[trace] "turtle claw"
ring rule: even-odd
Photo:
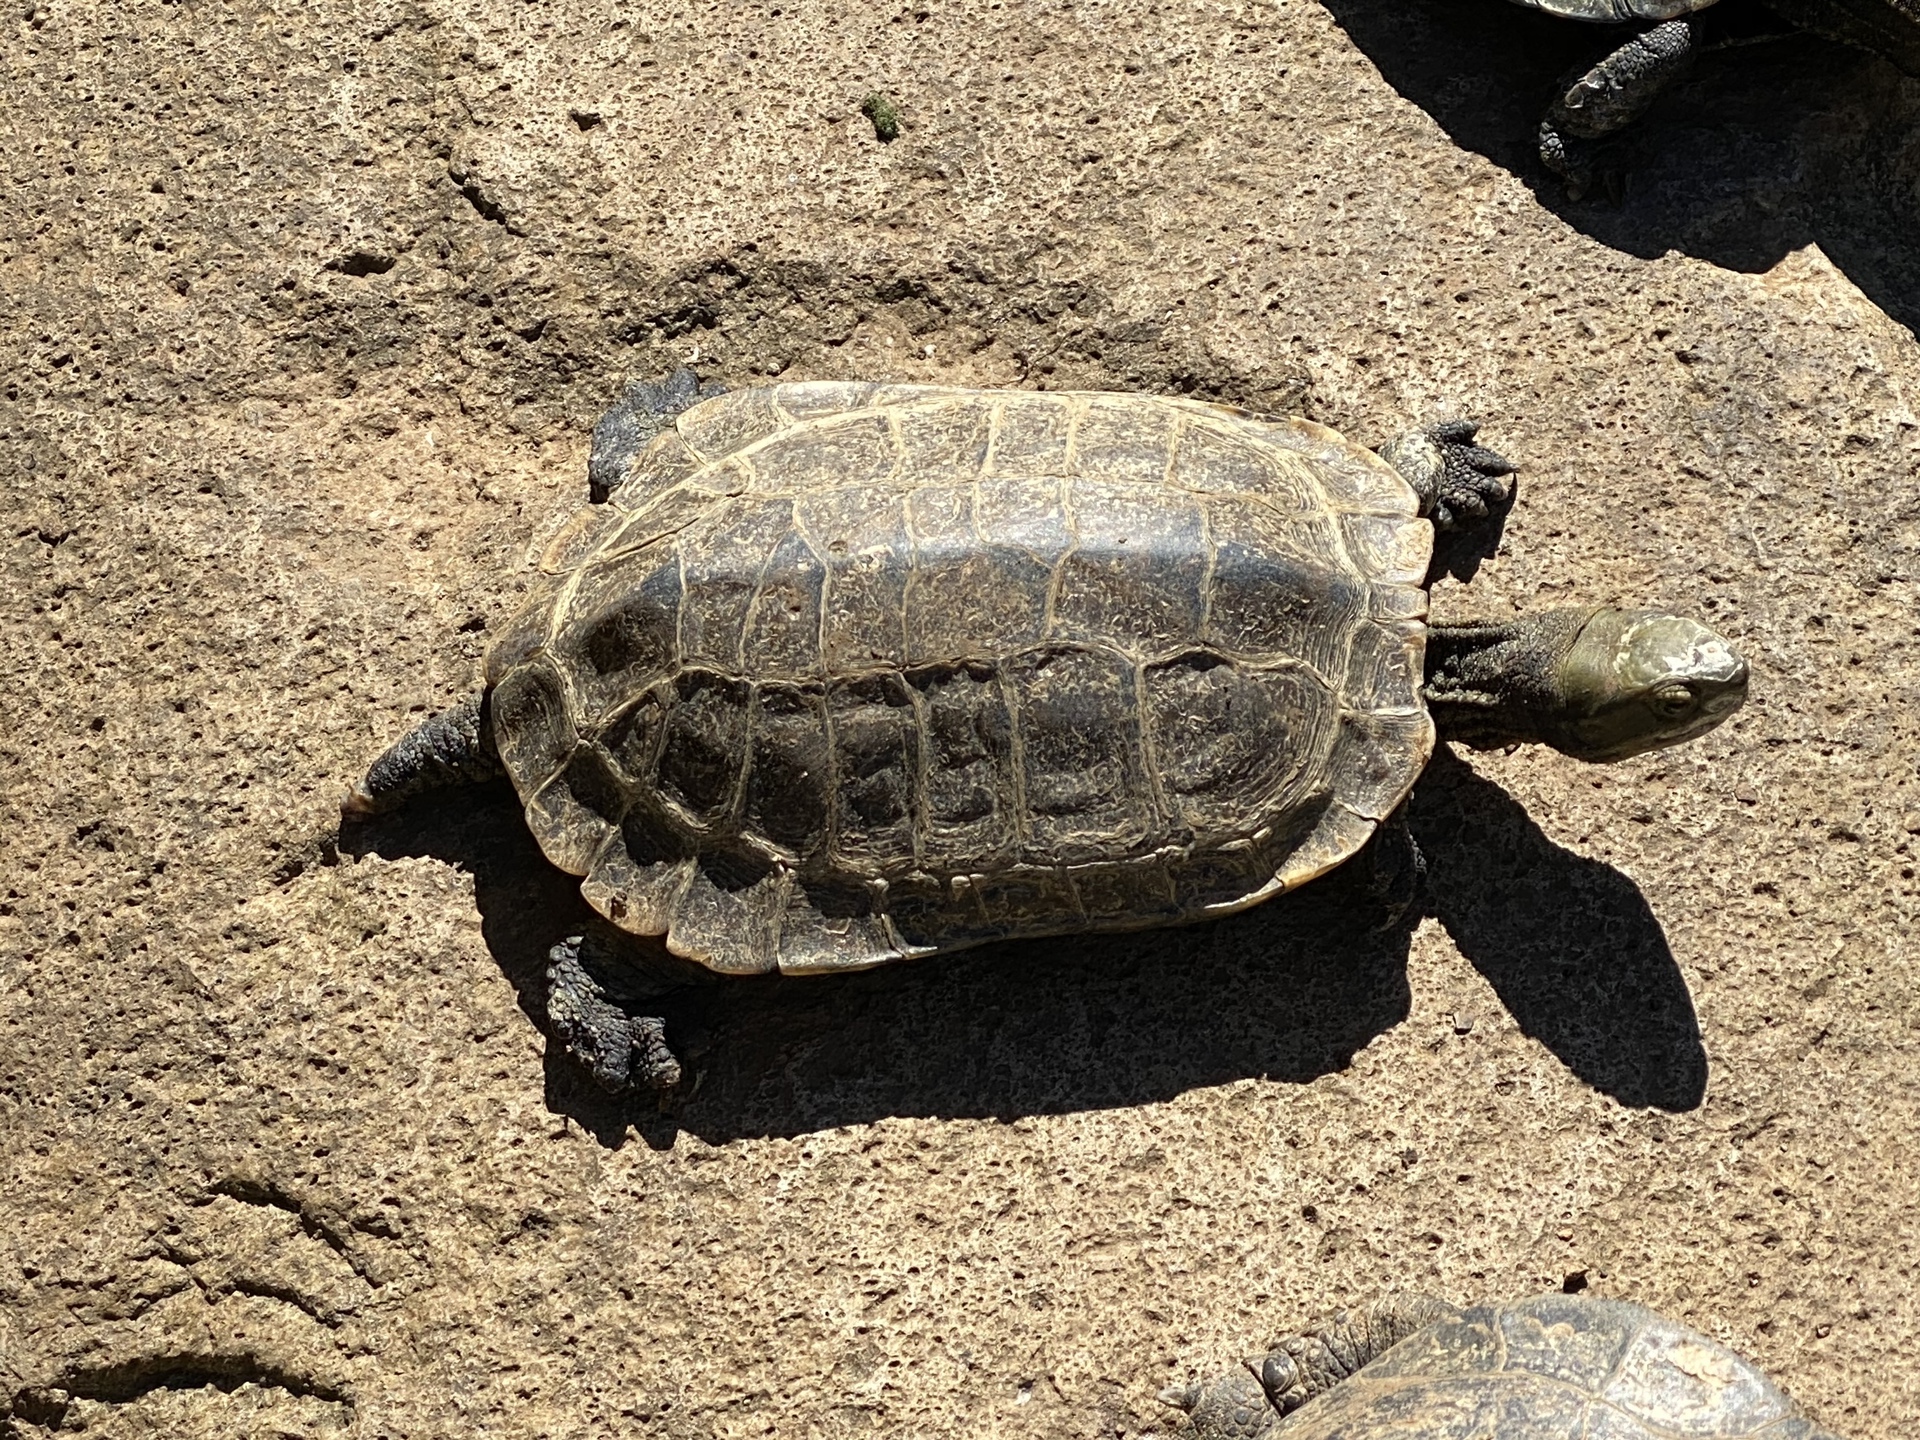
[[[1159,1391],[1157,1397],[1160,1402],[1170,1407],[1190,1412],[1198,1404],[1201,1393],[1200,1387],[1196,1382],[1183,1385],[1168,1386]]]

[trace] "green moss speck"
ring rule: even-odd
[[[900,131],[900,112],[893,102],[881,92],[875,91],[867,95],[861,105],[861,112],[871,120],[877,139],[884,143],[890,143],[899,137]]]

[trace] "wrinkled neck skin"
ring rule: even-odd
[[[1532,743],[1553,743],[1554,718],[1565,708],[1561,676],[1566,662],[1596,608],[1575,607],[1526,614],[1510,621],[1430,625],[1426,649],[1425,696],[1440,739],[1486,750]]]

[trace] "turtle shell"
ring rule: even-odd
[[[1582,1296],[1550,1295],[1511,1305],[1473,1309],[1419,1331],[1290,1416],[1272,1431],[1273,1440],[1545,1440],[1839,1440],[1801,1415],[1791,1401],[1757,1368],[1711,1339],[1635,1304]]]
[[[530,598],[487,659],[493,733],[541,847],[610,921],[723,972],[852,968],[1009,937],[1150,926],[1235,911],[1314,877],[1351,855],[1401,800],[1431,753],[1433,729],[1420,698],[1431,531],[1410,488],[1388,464],[1324,427],[1174,398],[807,382],[735,392],[694,405],[635,458],[607,504],[583,508],[549,545]]]

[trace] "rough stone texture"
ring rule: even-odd
[[[1010,4],[169,4],[23,0],[0,19],[0,480],[6,551],[0,665],[0,1433],[132,1435],[1129,1435],[1172,1425],[1157,1388],[1378,1288],[1415,1283],[1461,1301],[1570,1284],[1653,1304],[1762,1362],[1823,1422],[1862,1440],[1909,1434],[1916,1413],[1914,912],[1916,587],[1920,89],[1874,60],[1811,42],[1727,51],[1654,112],[1618,206],[1567,204],[1526,158],[1551,82],[1602,38],[1489,0]],[[689,359],[735,384],[763,374],[1175,389],[1310,413],[1372,443],[1414,418],[1471,413],[1526,470],[1504,549],[1441,614],[1612,599],[1690,608],[1740,638],[1756,668],[1754,701],[1701,744],[1597,772],[1534,753],[1438,761],[1414,799],[1435,911],[1412,932],[1366,937],[1340,904],[1270,906],[1211,928],[696,993],[671,1012],[701,1083],[667,1112],[618,1113],[543,1049],[535,997],[543,947],[583,914],[495,793],[393,826],[343,858],[330,843],[339,794],[403,727],[466,691],[540,544],[583,494],[590,423],[625,383]],[[899,101],[904,134],[882,146],[858,105],[874,89]]]

